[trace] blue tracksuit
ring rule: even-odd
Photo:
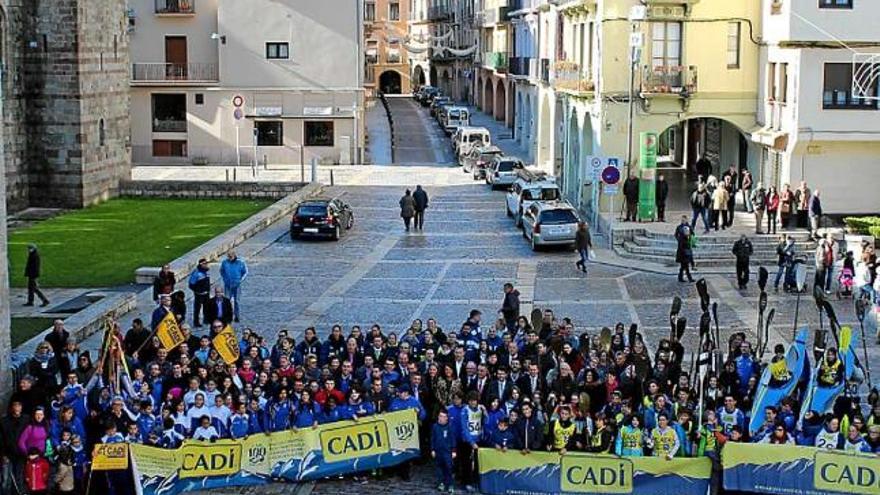
[[[515,437],[510,427],[503,431],[497,428],[495,428],[489,436],[488,441],[490,447],[512,448],[515,442]]]
[[[266,416],[262,410],[255,411],[250,409],[248,412],[248,435],[270,431],[268,427]]]
[[[236,413],[231,416],[229,420],[229,430],[231,438],[236,439],[243,438],[249,434],[249,420],[247,415],[241,415]]]
[[[315,412],[315,408],[314,404],[301,404],[297,408],[297,412],[294,423],[294,427],[301,428],[311,427],[317,419]]]
[[[450,424],[442,425],[436,423],[432,426],[431,439],[431,449],[434,453],[438,476],[438,482],[443,484],[447,487],[453,487],[453,461],[452,454],[455,449],[457,443],[454,430]]]
[[[412,408],[417,410],[417,416],[419,421],[423,421],[426,416],[425,410],[419,401],[415,397],[411,396],[405,400],[399,397],[393,399],[390,404],[389,408],[389,412],[399,411]]]
[[[272,402],[269,407],[270,427],[272,432],[283,431],[290,427],[292,410],[291,404],[287,400],[280,402]]]

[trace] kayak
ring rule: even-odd
[[[831,411],[837,398],[844,390],[847,382],[852,379],[856,366],[857,359],[856,354],[857,336],[850,327],[845,326],[840,328],[840,347],[838,351],[838,355],[842,362],[843,367],[844,379],[833,386],[821,386],[817,382],[821,365],[821,361],[814,366],[800,414],[801,421],[807,411],[815,411],[821,415]]]
[[[785,357],[790,377],[788,381],[780,384],[771,384],[772,374],[769,364],[763,371],[754,400],[750,418],[749,429],[750,434],[754,435],[764,423],[764,410],[768,407],[778,407],[782,400],[790,395],[794,390],[804,373],[804,369],[808,366],[806,345],[807,347],[808,328],[802,328],[797,334],[794,342],[790,344]]]

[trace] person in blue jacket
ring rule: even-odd
[[[293,408],[288,398],[288,394],[286,389],[282,388],[278,391],[277,398],[270,401],[267,408],[270,422],[270,428],[272,432],[285,431],[291,426],[293,413]]]
[[[461,425],[460,429],[462,441],[462,450],[459,462],[461,477],[467,491],[473,491],[478,478],[477,461],[477,453],[478,443],[482,440],[487,413],[485,407],[479,403],[479,393],[475,390],[468,392],[467,401],[467,406],[462,409],[461,416]]]
[[[305,428],[309,427],[316,428],[318,425],[318,406],[312,401],[311,392],[307,390],[303,390],[296,405],[296,416],[294,422],[294,428]]]
[[[426,417],[426,412],[420,401],[411,395],[411,389],[409,384],[404,384],[397,389],[398,396],[392,400],[389,406],[389,412],[400,411],[408,409],[416,409],[418,421],[420,426]],[[411,461],[406,461],[398,467],[399,476],[405,481],[410,480],[410,475]]]
[[[516,440],[513,432],[509,427],[509,420],[505,417],[501,417],[498,421],[496,426],[490,434],[487,442],[489,446],[504,452],[509,448],[515,448]]]
[[[224,292],[233,304],[234,321],[239,323],[240,313],[240,298],[241,286],[248,274],[248,269],[246,263],[238,257],[234,250],[230,250],[227,254],[227,258],[221,263],[220,274],[224,284]]]
[[[335,397],[329,396],[326,401],[324,406],[318,414],[318,424],[324,424],[336,422],[346,418],[343,417],[343,410],[339,407],[337,407],[337,402]]]
[[[438,480],[438,491],[448,490],[450,494],[454,492],[453,471],[453,463],[457,455],[456,449],[457,443],[454,430],[450,424],[449,414],[444,408],[438,412],[437,421],[432,427],[431,436],[431,456],[434,460],[436,465]]]
[[[729,436],[730,432],[734,426],[736,426],[743,430],[745,429],[745,415],[740,409],[736,407],[737,403],[735,398],[731,395],[724,396],[724,405],[717,410],[716,414],[725,434]]]
[[[235,413],[232,414],[229,419],[229,431],[231,439],[239,439],[248,436],[249,432],[249,418],[246,409],[246,405],[242,402],[238,407]]]
[[[265,412],[261,409],[259,400],[256,398],[252,398],[249,403],[248,420],[248,435],[252,435],[258,433],[264,433],[268,434],[270,430]]]
[[[364,400],[359,389],[360,388],[352,388],[349,394],[349,397],[345,404],[338,407],[342,410],[341,415],[343,419],[356,420],[360,418],[373,415],[375,413],[375,409],[372,403]]]

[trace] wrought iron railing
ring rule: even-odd
[[[134,63],[132,66],[132,81],[138,82],[181,81],[219,81],[218,63],[187,63],[183,64],[169,63]]]

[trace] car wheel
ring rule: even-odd
[[[354,216],[352,215],[350,215],[347,224],[346,229],[349,230],[353,228],[354,224]]]
[[[335,228],[333,236],[333,240],[336,241],[338,241],[341,237],[341,230],[339,226],[337,225]]]
[[[290,236],[291,241],[295,241],[299,239],[299,235],[297,234],[291,233]]]

